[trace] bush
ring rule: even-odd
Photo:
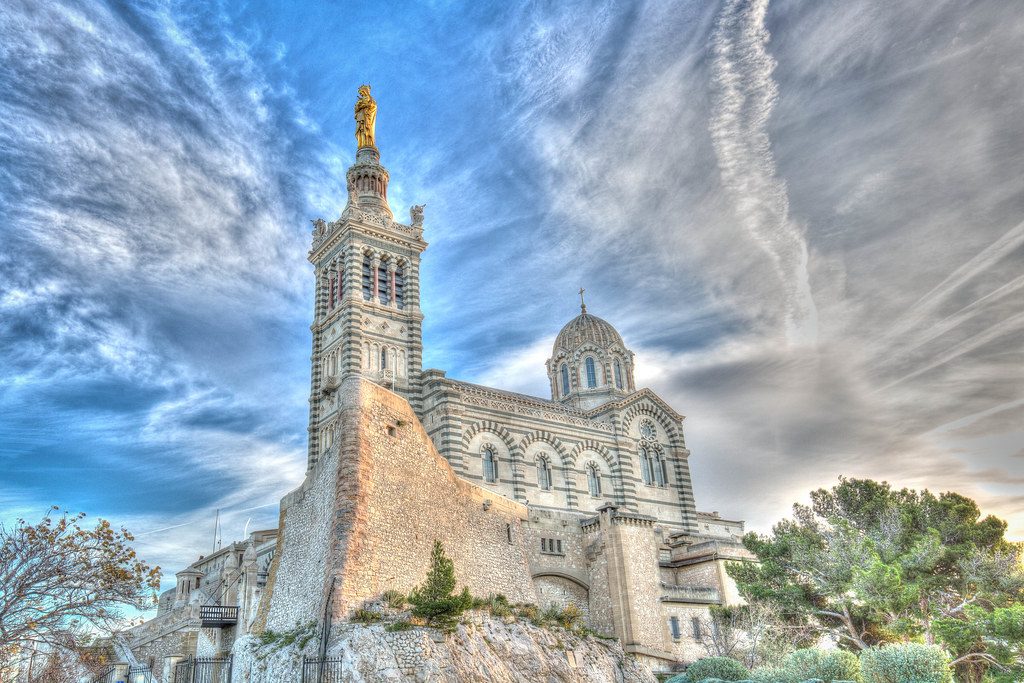
[[[690,679],[686,675],[685,673],[681,673],[671,677],[667,679],[664,683],[690,683]]]
[[[814,648],[805,648],[796,650],[788,655],[783,662],[783,669],[787,676],[782,680],[797,681],[819,679],[827,683],[844,680],[851,681],[861,681],[860,662],[855,654],[841,650],[825,650]]]
[[[499,617],[506,617],[512,615],[513,611],[506,597],[500,593],[491,597],[488,602],[487,607],[492,616]]]
[[[950,661],[945,652],[938,647],[912,643],[869,648],[860,653],[861,674],[865,683],[951,683]]]
[[[754,669],[750,675],[750,679],[756,683],[791,683],[791,675],[789,671],[781,667],[762,666]]]
[[[431,558],[431,565],[425,582],[413,590],[408,599],[413,606],[412,615],[426,619],[428,624],[447,629],[453,628],[462,613],[472,605],[473,599],[466,587],[460,594],[454,594],[456,583],[453,563],[445,554],[441,542],[435,540]]]
[[[382,617],[380,613],[369,609],[360,608],[354,611],[351,618],[351,621],[364,624],[368,624],[379,621]]]
[[[749,671],[738,661],[725,657],[708,657],[696,661],[687,669],[686,674],[689,680],[693,682],[703,681],[707,679],[715,678],[727,681],[737,681],[748,679]]]
[[[561,610],[558,620],[561,626],[567,629],[571,629],[579,622],[582,617],[582,612],[575,604],[570,604]]]
[[[406,595],[399,591],[392,589],[384,592],[382,598],[389,607],[395,609],[402,609],[406,606],[407,599]]]
[[[401,620],[390,624],[384,629],[389,632],[399,632],[408,630],[414,627],[414,624],[406,620]]]

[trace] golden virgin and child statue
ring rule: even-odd
[[[369,147],[375,149],[375,123],[377,111],[377,104],[370,94],[370,85],[363,84],[358,90],[359,96],[355,105],[354,116],[356,123],[355,134],[358,148]]]

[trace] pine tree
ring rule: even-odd
[[[452,628],[461,614],[472,605],[472,598],[467,587],[461,593],[455,594],[456,581],[453,561],[446,556],[441,541],[435,540],[432,552],[430,568],[425,582],[413,589],[408,601],[413,605],[412,615],[426,619],[428,624],[447,629]]]

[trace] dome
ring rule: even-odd
[[[624,343],[620,335],[610,323],[596,316],[587,313],[584,305],[582,313],[565,325],[556,337],[552,355],[557,356],[559,349],[571,350],[589,342],[594,344],[601,348],[608,348],[614,345],[625,347]]]

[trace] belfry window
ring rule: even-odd
[[[483,467],[483,476],[485,480],[490,483],[496,482],[498,478],[497,463],[497,458],[493,447],[489,446],[485,446],[482,453]]]
[[[380,369],[384,370],[388,368],[388,364],[387,359],[388,355],[388,351],[387,347],[382,347],[380,355]]]
[[[561,374],[562,392],[563,396],[570,394],[570,388],[569,373],[567,364],[563,363],[560,370]]]
[[[378,287],[378,302],[386,305],[389,301],[389,287],[390,281],[386,263],[381,263],[378,267],[377,271]]]
[[[363,261],[362,274],[362,279],[363,299],[369,302],[372,298],[373,292],[373,278],[371,261],[369,256],[366,256]]]
[[[394,293],[396,306],[399,310],[404,308],[404,289],[405,285],[404,280],[404,267],[398,267],[395,272],[394,279]]]
[[[597,379],[595,363],[593,357],[587,357],[585,361],[585,366],[587,378],[587,384],[588,388],[597,388]]]
[[[550,490],[552,487],[552,474],[550,462],[546,457],[542,456],[537,459],[537,474],[538,486],[543,490]]]
[[[601,484],[600,471],[598,467],[595,463],[590,463],[587,468],[587,474],[589,494],[593,497],[600,497],[601,493]]]
[[[615,359],[614,364],[614,373],[615,383],[617,388],[622,389],[623,387],[621,368],[619,361]]]

